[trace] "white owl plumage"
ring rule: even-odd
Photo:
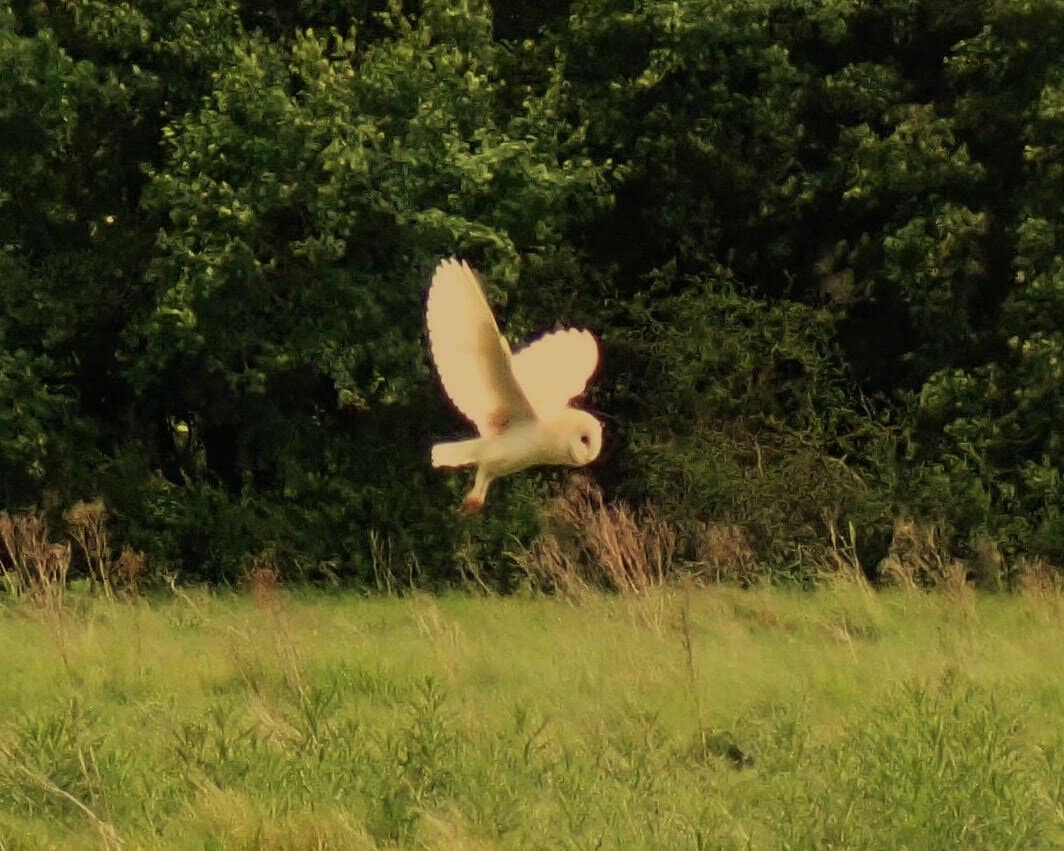
[[[582,466],[594,460],[601,450],[602,424],[589,413],[569,406],[569,401],[582,394],[598,365],[599,351],[595,337],[587,330],[566,329],[544,335],[514,354],[498,328],[478,278],[466,262],[451,258],[439,262],[430,286],[426,314],[431,353],[445,391],[457,409],[475,425],[481,437],[433,445],[431,459],[434,467],[477,466],[475,483],[461,506],[466,513],[482,508],[492,479],[536,465],[551,464]]]

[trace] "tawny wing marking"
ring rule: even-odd
[[[473,422],[482,435],[497,433],[510,424],[535,417],[535,411],[523,392],[514,374],[509,345],[500,333],[478,279],[465,262],[450,258],[440,262],[434,275],[428,297],[426,316],[432,356],[446,392],[459,411]]]
[[[544,335],[512,356],[513,371],[524,394],[540,418],[545,418],[567,407],[570,400],[583,393],[597,367],[599,356],[598,344],[594,336],[587,330],[567,329]]]

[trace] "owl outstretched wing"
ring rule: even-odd
[[[427,301],[426,316],[431,352],[445,391],[459,411],[472,421],[482,435],[496,434],[514,422],[536,418],[535,410],[514,373],[514,363],[508,343],[500,333],[479,281],[466,262],[450,258],[441,261],[434,274]]]
[[[517,381],[537,416],[545,419],[565,408],[571,399],[582,394],[598,366],[599,350],[595,336],[587,330],[566,329],[544,335],[513,355],[512,364]]]

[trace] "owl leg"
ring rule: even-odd
[[[488,488],[492,478],[487,473],[483,465],[478,465],[473,487],[462,502],[460,513],[467,516],[482,509],[484,505]]]

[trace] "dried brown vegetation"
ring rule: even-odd
[[[82,567],[93,586],[100,588],[107,597],[113,597],[115,590],[135,592],[146,570],[144,555],[126,546],[116,555],[110,543],[107,511],[101,500],[90,502],[79,501],[64,513],[66,540],[54,538],[43,510],[30,510],[18,513],[0,512],[0,576],[8,592],[15,596],[27,598],[38,605],[57,610],[61,609],[68,579]]]
[[[868,583],[858,555],[856,530],[852,523],[848,523],[845,536],[838,528],[838,512],[824,512],[824,520],[829,540],[829,545],[825,552],[823,563],[820,572],[820,578],[835,581],[850,581],[862,587],[868,587]]]
[[[47,524],[43,514],[32,512],[12,515],[0,511],[0,541],[4,545],[0,555],[0,572],[9,591],[18,596],[26,596],[43,608],[54,610],[61,608],[71,561],[71,543],[55,543],[51,541]]]
[[[957,558],[950,551],[941,532],[935,524],[919,523],[907,518],[899,518],[895,521],[888,555],[879,563],[879,575],[885,583],[908,590],[935,589],[942,591],[962,612],[974,612],[974,583],[987,588],[999,589],[1003,587],[1005,563],[996,543],[987,536],[976,536],[971,545],[971,553],[968,559]],[[1023,571],[1021,558],[1021,577]]]
[[[942,543],[940,532],[934,524],[917,522],[910,519],[900,517],[895,520],[888,555],[879,563],[879,575],[889,584],[912,590],[933,587],[943,581],[956,582],[956,568],[951,567],[953,559]]]
[[[1025,556],[1018,559],[1014,567],[1017,579],[1017,587],[1020,593],[1026,596],[1049,600],[1060,601],[1064,595],[1064,575],[1061,571],[1056,569],[1043,557],[1029,557]]]
[[[90,502],[78,501],[64,513],[63,517],[66,522],[69,535],[77,545],[83,557],[90,579],[94,584],[98,582],[107,597],[113,596],[111,577],[113,563],[108,539],[107,522],[107,512],[102,500],[98,499]]]
[[[146,572],[146,563],[143,553],[134,550],[127,545],[124,545],[115,564],[116,575],[120,584],[132,593],[137,593],[141,582]]]
[[[727,583],[747,587],[773,579],[747,529],[738,523],[703,521],[684,529],[671,524],[651,503],[635,509],[622,501],[607,502],[599,488],[582,475],[573,475],[564,491],[548,503],[541,532],[528,546],[520,546],[509,554],[536,588],[568,596],[579,596],[595,588],[637,594],[677,578]],[[1043,559],[1022,558],[1007,566],[998,543],[986,535],[973,538],[965,558],[956,557],[948,548],[948,539],[937,525],[899,517],[895,521],[887,556],[878,563],[877,583],[909,590],[939,590],[953,598],[961,608],[970,608],[974,587],[998,590],[1005,588],[1007,575],[1027,591],[1060,586],[1059,572]],[[823,545],[802,553],[816,583],[852,583],[870,591],[871,577],[859,555],[858,534],[853,522],[841,523],[838,511],[824,510],[823,520],[826,539]]]
[[[280,572],[277,566],[275,554],[272,550],[265,550],[252,558],[242,580],[243,586],[248,589],[256,605],[260,608],[271,610],[277,610],[280,605]]]
[[[636,511],[623,502],[606,503],[600,489],[582,476],[571,477],[566,490],[549,504],[545,519],[545,531],[527,547],[521,548],[511,555],[533,582],[544,589],[563,594],[578,594],[593,587],[637,594],[662,584],[672,572],[676,557],[678,535],[675,529],[650,505]]]
[[[745,528],[735,524],[712,522],[700,523],[693,542],[695,558],[708,577],[716,581],[730,581],[745,585],[761,575],[754,549]]]

